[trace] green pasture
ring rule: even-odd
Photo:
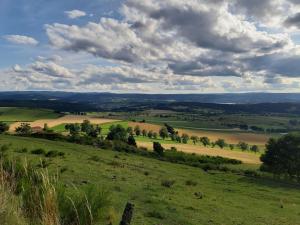
[[[235,174],[215,171],[205,172],[198,168],[161,161],[130,154],[98,149],[91,147],[62,142],[57,142],[39,139],[0,135],[0,146],[5,144],[10,146],[8,152],[9,156],[19,157],[37,165],[43,160],[50,164],[47,168],[50,174],[58,174],[59,181],[67,186],[82,188],[90,184],[96,184],[110,191],[113,204],[113,210],[115,217],[115,225],[119,223],[125,204],[129,201],[135,204],[133,220],[132,225],[153,225],[157,224],[174,225],[275,225],[300,225],[300,187],[273,180],[249,177]],[[31,151],[40,148],[49,151],[54,150],[64,152],[64,157],[47,158],[41,155],[32,155]],[[169,187],[162,186],[167,180],[174,184]],[[239,165],[238,168],[249,169],[249,165]],[[255,165],[250,169],[258,169]]]

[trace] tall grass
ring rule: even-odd
[[[85,190],[80,190],[75,187],[70,191],[59,184],[57,177],[50,177],[47,170],[38,170],[33,166],[26,162],[18,160],[13,161],[3,157],[0,160],[0,176],[1,180],[0,187],[0,218],[1,224],[8,225],[16,224],[17,225],[22,224],[27,225],[26,220],[28,224],[43,225],[92,225],[98,223],[105,218],[106,209],[111,205],[108,192],[101,191],[93,185]]]

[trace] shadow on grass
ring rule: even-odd
[[[245,182],[243,183],[253,184],[276,189],[276,188],[279,189],[291,190],[292,189],[296,190],[300,190],[300,183],[298,183],[295,181],[288,180],[282,179],[278,179],[270,177],[265,176],[261,177],[255,177],[245,176],[237,180],[240,182]]]

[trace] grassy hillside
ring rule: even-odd
[[[40,119],[53,119],[57,118],[61,115],[60,114],[53,112],[55,111],[44,109],[39,109],[25,108],[5,107],[0,107],[0,121],[11,122],[20,121],[24,121],[28,122],[33,121]]]
[[[40,163],[40,158],[46,160],[50,173],[59,173],[61,182],[67,185],[74,184],[81,188],[89,184],[97,184],[111,191],[116,219],[114,224],[118,224],[123,209],[127,201],[133,202],[135,206],[133,225],[142,225],[164,224],[169,225],[222,225],[242,224],[247,225],[300,225],[300,197],[299,186],[289,185],[273,181],[247,177],[230,173],[216,172],[218,171],[205,172],[200,169],[156,160],[134,155],[67,143],[28,138],[0,135],[0,145],[6,144],[10,145],[9,155],[33,160],[36,165]],[[47,151],[54,150],[64,152],[65,157],[47,158],[29,153],[36,148],[42,148]],[[170,188],[166,184],[174,183]],[[247,164],[241,166],[247,169]],[[28,149],[26,154],[23,148]],[[23,153],[19,153],[22,148]]]

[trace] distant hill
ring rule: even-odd
[[[106,102],[175,102],[193,102],[206,103],[229,104],[246,104],[269,103],[300,103],[300,93],[246,93],[238,94],[240,93],[226,94],[125,94],[103,93],[85,93],[63,92],[35,91],[37,92],[0,92],[0,100],[55,100],[71,102],[76,103],[74,102],[94,103],[94,104]]]
[[[61,112],[81,112],[104,111],[120,111],[124,112],[139,111],[154,109],[169,110],[185,112],[198,112],[204,109],[211,111],[215,111],[229,113],[244,113],[259,114],[272,113],[295,114],[300,115],[300,93],[294,94],[262,93],[230,94],[124,94],[102,93],[83,93],[61,92],[0,92],[0,106],[24,107],[35,108],[43,108],[52,109]]]

